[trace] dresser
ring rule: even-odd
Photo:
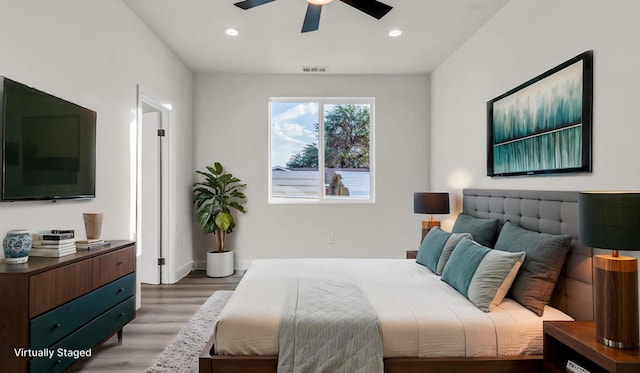
[[[8,372],[61,372],[73,365],[78,359],[89,358],[97,346],[118,332],[118,340],[122,341],[122,327],[135,318],[135,278],[136,250],[135,243],[130,241],[108,241],[109,245],[99,249],[78,251],[74,254],[59,258],[30,257],[27,264],[0,264],[0,367]]]

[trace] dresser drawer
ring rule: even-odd
[[[127,274],[134,272],[135,268],[135,262],[136,258],[135,253],[135,246],[126,248],[98,256],[92,259],[93,263],[93,286],[98,287],[110,282]]]
[[[94,287],[92,284],[92,264],[90,260],[87,260],[67,265],[56,269],[30,276],[29,285],[29,317],[32,318],[91,291]]]
[[[31,349],[38,349],[48,347],[52,345],[107,310],[135,294],[135,274],[130,274],[91,292],[85,296],[77,299],[39,316],[31,320],[29,331]]]
[[[43,358],[35,358],[30,360],[30,372],[36,373],[43,372],[62,372],[78,360],[72,356],[61,356],[60,352],[68,351],[71,352],[83,352],[88,350],[108,337],[121,328],[135,317],[135,297],[130,297],[69,336],[48,349],[54,352],[53,359]],[[92,355],[96,351],[90,350]]]

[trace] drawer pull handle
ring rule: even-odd
[[[122,260],[120,261],[119,261],[115,264],[117,265],[121,265],[125,263],[126,262]]]
[[[119,318],[126,316],[125,315],[125,314],[123,311],[121,314],[120,312]]]
[[[58,328],[61,327],[61,324],[57,323],[55,325],[54,323],[54,328]]]
[[[123,288],[120,288],[118,291],[118,293],[122,292],[126,289]]]

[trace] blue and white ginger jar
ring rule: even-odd
[[[5,258],[7,263],[12,264],[27,263],[32,244],[32,237],[28,230],[18,229],[16,230],[12,230],[7,233],[3,241],[3,249]]]

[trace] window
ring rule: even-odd
[[[309,99],[271,98],[270,103],[270,203],[339,202],[374,202],[373,173],[374,155],[373,148],[374,98],[331,98]]]

